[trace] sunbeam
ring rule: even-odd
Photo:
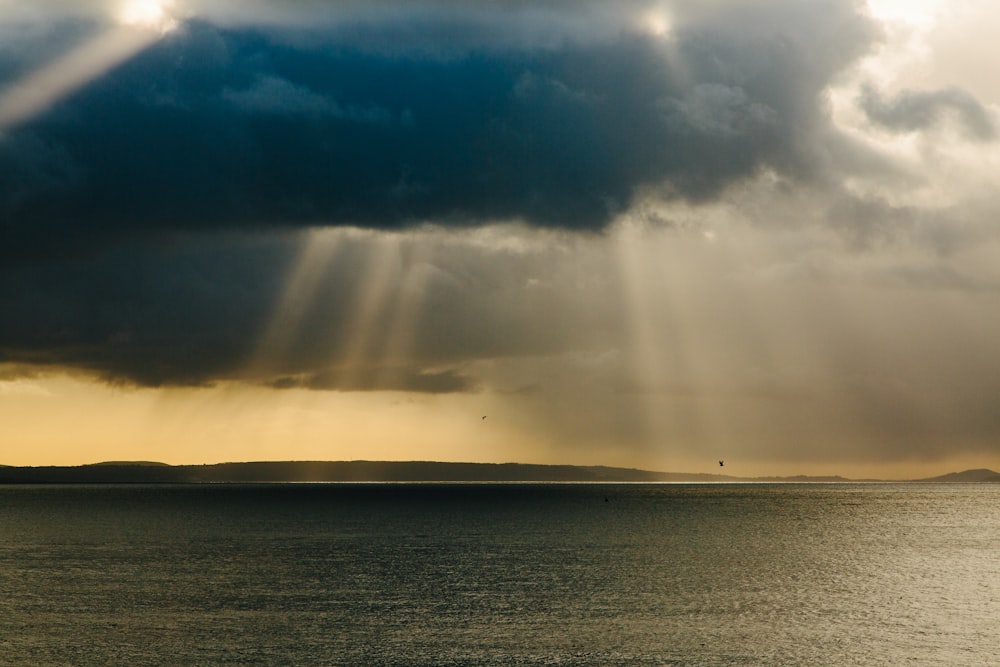
[[[644,394],[662,381],[663,369],[661,350],[665,349],[677,351],[681,343],[675,339],[661,340],[650,317],[650,312],[647,306],[650,299],[649,277],[649,262],[643,251],[646,240],[644,231],[633,225],[627,224],[618,230],[616,250],[617,267],[620,273],[623,291],[622,298],[627,316],[625,324],[628,346],[629,371],[638,388],[635,392],[637,399],[625,404],[637,413],[629,419],[641,424],[642,438],[648,442],[652,436],[651,415],[647,408]]]
[[[431,241],[421,237],[409,239],[409,248],[400,279],[395,309],[389,322],[387,336],[382,352],[382,367],[379,379],[384,383],[391,384],[400,380],[398,376],[399,370],[407,364],[414,340],[415,330],[418,325],[420,311],[431,274],[429,263],[432,256]]]
[[[105,71],[126,60],[153,42],[157,38],[157,33],[125,26],[118,26],[89,41],[0,93],[0,129],[5,129],[28,120],[88,83]]]
[[[675,466],[679,460],[696,467],[699,455],[711,456],[718,443],[725,440],[719,430],[726,417],[719,414],[716,391],[719,384],[726,381],[727,360],[717,358],[719,340],[727,337],[725,332],[727,312],[720,312],[721,301],[714,299],[716,277],[711,273],[713,250],[705,238],[694,231],[626,223],[617,237],[617,260],[623,283],[623,297],[627,310],[634,410],[645,425],[644,441],[648,458]]]
[[[283,293],[263,334],[248,368],[248,374],[255,380],[287,371],[284,366],[301,331],[301,323],[308,310],[316,306],[316,295],[341,245],[343,237],[341,230],[326,228],[311,230],[305,234],[299,256],[290,275],[286,279]]]
[[[0,131],[29,120],[109,70],[126,61],[155,42],[176,26],[176,21],[167,10],[166,5],[148,0],[133,0],[124,4],[116,18],[118,24],[58,58],[27,77],[0,91]]]
[[[353,308],[344,322],[344,347],[339,358],[339,385],[346,388],[369,384],[370,378],[363,377],[365,367],[378,358],[386,338],[385,326],[380,326],[388,313],[394,290],[398,289],[401,272],[400,238],[392,234],[378,234],[363,239],[367,252],[365,263],[355,285]]]
[[[1000,82],[988,66],[1000,14],[987,3],[934,0],[624,0],[620,2],[397,0],[0,0],[0,441],[22,462],[65,445],[126,458],[130,439],[143,460],[355,456],[508,460],[605,465],[736,475],[848,473],[895,477],[935,461],[1000,461],[1000,419],[990,399],[1000,394],[1000,139]]]

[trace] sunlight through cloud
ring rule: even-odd
[[[978,0],[900,0],[626,0],[622,3],[299,0],[0,0],[0,305],[0,442],[15,441],[23,461],[99,459],[199,460],[346,456],[517,459],[691,469],[726,458],[726,470],[797,474],[856,465],[881,476],[936,456],[1000,458],[1000,423],[989,397],[1000,395],[1000,229],[1000,84],[989,67],[1000,13]]]
[[[375,238],[369,249],[360,277],[353,307],[345,322],[346,346],[341,362],[343,363],[341,379],[345,386],[352,386],[360,380],[359,369],[379,359],[386,332],[380,325],[394,307],[402,269],[400,242],[397,236],[388,235]]]
[[[251,376],[275,372],[274,365],[279,365],[287,359],[301,331],[302,323],[308,309],[315,305],[316,296],[334,261],[343,238],[339,229],[311,229],[306,235],[296,263],[288,277],[281,299],[277,304],[273,315],[261,338],[256,352],[248,370]]]
[[[939,8],[940,0],[868,0],[869,13],[878,20],[886,22],[900,22],[923,27],[931,25],[935,20],[935,15]]]
[[[89,40],[21,80],[0,91],[0,130],[25,122],[86,85],[93,80],[139,53],[176,27],[177,21],[169,10],[171,6],[169,1],[145,0],[128,0],[120,8],[115,17],[119,24]]]
[[[122,4],[117,18],[123,24],[139,28],[150,29],[163,33],[170,31],[178,24],[169,11],[172,4],[169,0],[128,0]]]
[[[670,18],[664,11],[650,11],[639,18],[639,26],[641,31],[657,37],[664,37],[670,34],[672,26]]]

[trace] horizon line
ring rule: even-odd
[[[721,473],[653,470],[644,468],[593,464],[501,462],[445,461],[423,460],[377,460],[367,459],[335,460],[309,460],[287,459],[275,460],[222,461],[211,463],[172,464],[158,461],[138,460],[111,460],[80,464],[18,465],[0,464],[0,468],[11,470],[65,470],[91,468],[176,468],[184,469],[234,466],[329,465],[347,465],[473,467],[518,467],[526,469],[565,469],[617,471],[643,475],[710,478],[699,480],[686,480],[716,483],[735,482],[772,482],[861,483],[941,481],[1000,481],[1000,473],[984,467],[955,471],[929,477],[900,479],[877,478],[873,477],[851,478],[833,474],[812,475],[806,474],[745,476]],[[417,480],[402,479],[397,481],[407,482],[420,481],[513,481],[506,479],[471,479],[467,480],[445,479],[436,480],[426,479]],[[599,480],[577,480],[583,482],[602,482],[628,481],[640,483],[668,482],[672,480]],[[311,481],[387,481],[386,480],[303,480]],[[969,480],[975,474],[979,479]],[[543,480],[524,479],[527,482]],[[302,480],[288,479],[289,482]]]

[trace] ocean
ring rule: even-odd
[[[0,486],[0,665],[949,665],[1000,665],[1000,485],[842,484],[314,484],[130,486]]]

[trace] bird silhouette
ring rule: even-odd
[[[720,467],[724,466],[724,462],[723,460],[719,460],[719,465]]]

